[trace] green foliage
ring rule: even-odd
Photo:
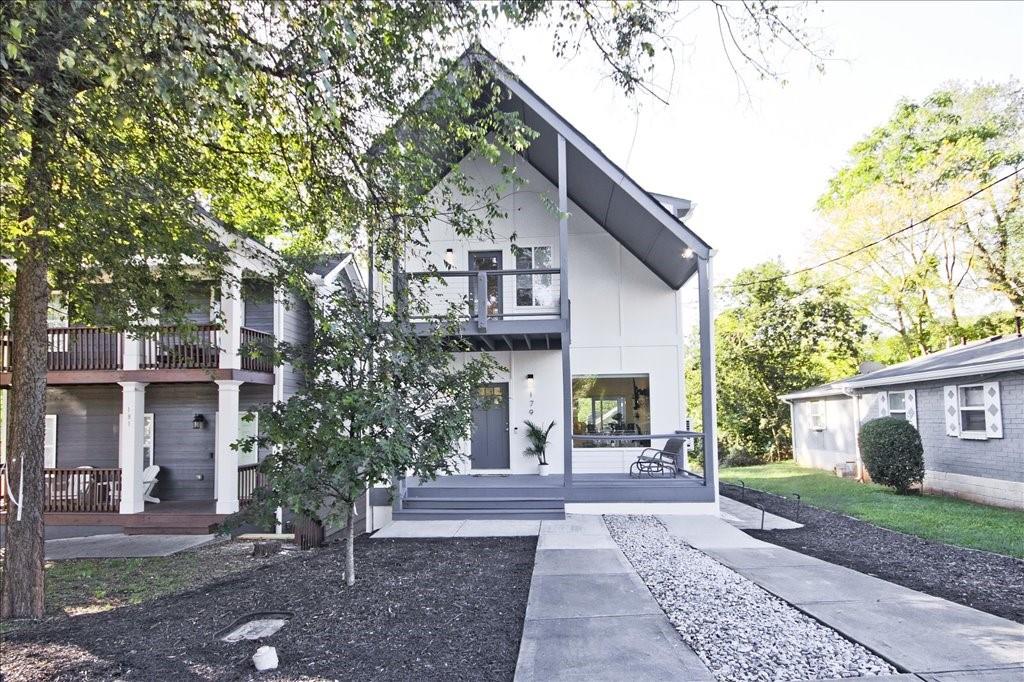
[[[848,163],[832,178],[817,207],[833,225],[819,240],[818,247],[824,256],[837,256],[882,238],[901,227],[928,216],[977,193],[974,198],[918,226],[836,263],[834,270],[847,276],[863,310],[881,329],[897,334],[902,345],[889,348],[900,361],[942,348],[948,343],[987,335],[969,319],[980,308],[979,301],[994,310],[1004,301],[1018,313],[1024,313],[1024,214],[1021,201],[1024,181],[1019,174],[990,188],[983,188],[1024,165],[1024,91],[1017,80],[999,84],[948,84],[920,101],[902,100],[889,119],[852,147]]]
[[[791,447],[788,407],[778,400],[779,395],[855,373],[859,345],[865,334],[865,326],[856,313],[843,286],[826,282],[818,284],[806,279],[792,284],[785,280],[758,282],[782,274],[779,263],[768,262],[739,273],[732,284],[757,283],[729,288],[724,308],[715,321],[716,364],[718,403],[719,449],[721,455],[739,450],[754,458],[777,459],[789,456]],[[686,378],[689,415],[700,415],[700,379],[698,350],[694,347],[687,355]]]
[[[899,495],[907,493],[913,485],[918,484],[923,480],[924,472],[923,447],[917,429],[903,418],[884,417],[866,422],[860,429],[859,438],[861,457],[873,481],[880,484],[893,487]]]
[[[526,436],[530,444],[524,451],[524,455],[537,458],[539,463],[546,466],[546,449],[549,444],[549,435],[551,431],[555,426],[555,422],[553,419],[545,428],[530,420],[525,420],[524,424],[526,428]]]
[[[949,497],[928,495],[920,496],[897,495],[892,489],[875,484],[840,478],[828,472],[799,466],[791,461],[738,469],[724,469],[719,473],[723,483],[737,483],[742,480],[748,487],[780,495],[799,494],[804,503],[854,517],[882,527],[939,542],[1024,558],[1024,535],[1019,531],[1024,524],[1024,511],[993,507]]]
[[[307,347],[279,345],[280,356],[306,377],[303,389],[291,398],[259,409],[261,434],[235,445],[248,448],[257,443],[273,447],[259,467],[268,482],[260,499],[245,510],[244,517],[264,523],[270,522],[278,505],[329,524],[342,525],[354,511],[353,504],[370,486],[391,483],[397,471],[425,479],[453,472],[460,458],[458,444],[470,430],[477,385],[487,382],[495,366],[489,355],[478,356],[457,366],[451,362],[452,347],[443,337],[455,327],[443,324],[436,335],[417,335],[399,308],[371,308],[365,298],[343,288],[314,305],[314,332]]]

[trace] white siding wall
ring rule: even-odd
[[[684,415],[681,298],[585,213],[570,202],[569,283],[572,314],[572,374],[646,374],[650,377],[652,431],[669,432],[682,427]],[[446,248],[454,249],[456,270],[468,269],[468,251],[502,250],[504,269],[515,269],[511,237],[515,234],[517,246],[550,245],[554,268],[558,266],[558,217],[544,204],[557,205],[557,189],[523,159],[514,160],[525,186],[503,198],[501,206],[508,217],[493,223],[494,239],[488,241],[457,239],[451,227],[440,221],[431,226],[428,251],[411,254],[405,265],[407,270],[420,270],[430,261],[442,268]],[[559,351],[519,351],[495,355],[509,371],[511,463],[513,473],[535,471],[535,462],[523,456],[522,420],[528,417],[526,374],[535,374],[536,388],[533,420],[540,422],[556,421],[549,458],[554,473],[562,471],[562,389]],[[575,451],[574,471],[625,471],[635,458],[637,448],[588,448]],[[461,162],[466,173],[478,183],[500,183],[499,169],[486,161],[467,159]],[[503,291],[507,311],[514,298],[511,281]]]

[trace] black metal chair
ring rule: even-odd
[[[685,456],[685,438],[669,438],[664,449],[650,448],[645,448],[630,466],[629,474],[631,478],[656,477],[666,477],[670,475],[673,479],[683,467],[680,463],[680,458]]]

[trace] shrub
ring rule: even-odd
[[[754,466],[766,463],[764,458],[750,453],[742,449],[735,449],[727,454],[722,460],[721,466],[724,468]]]
[[[915,427],[903,419],[891,417],[884,417],[867,422],[861,427],[859,436],[861,456],[865,466],[873,481],[894,488],[898,494],[906,494],[914,484],[920,483],[924,476],[923,449],[919,433]]]

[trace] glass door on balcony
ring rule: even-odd
[[[502,270],[502,251],[480,251],[478,252],[469,252],[468,256],[470,272]],[[502,292],[500,276],[490,276],[487,281],[487,316],[492,317],[500,317],[502,309]],[[476,316],[476,309],[477,281],[471,277],[469,284],[469,298],[470,316]]]

